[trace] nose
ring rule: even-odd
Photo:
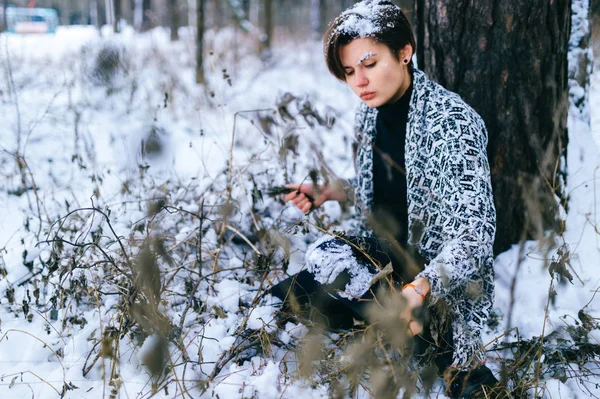
[[[369,81],[366,75],[363,71],[359,70],[357,70],[355,71],[356,77],[356,86],[359,87],[364,87],[368,85]]]

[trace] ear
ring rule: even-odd
[[[407,44],[406,46],[399,51],[400,62],[402,63],[406,60],[410,61],[412,57],[413,53],[413,49],[411,45]]]

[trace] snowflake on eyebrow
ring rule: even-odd
[[[373,55],[373,53],[372,52],[368,52],[364,54],[357,63],[356,66],[360,65],[366,60],[372,57]]]

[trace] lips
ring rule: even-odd
[[[369,100],[375,97],[375,92],[364,92],[360,94],[360,98],[363,100]]]

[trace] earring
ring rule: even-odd
[[[408,64],[409,60],[407,59],[405,59],[404,62],[406,64]]]

